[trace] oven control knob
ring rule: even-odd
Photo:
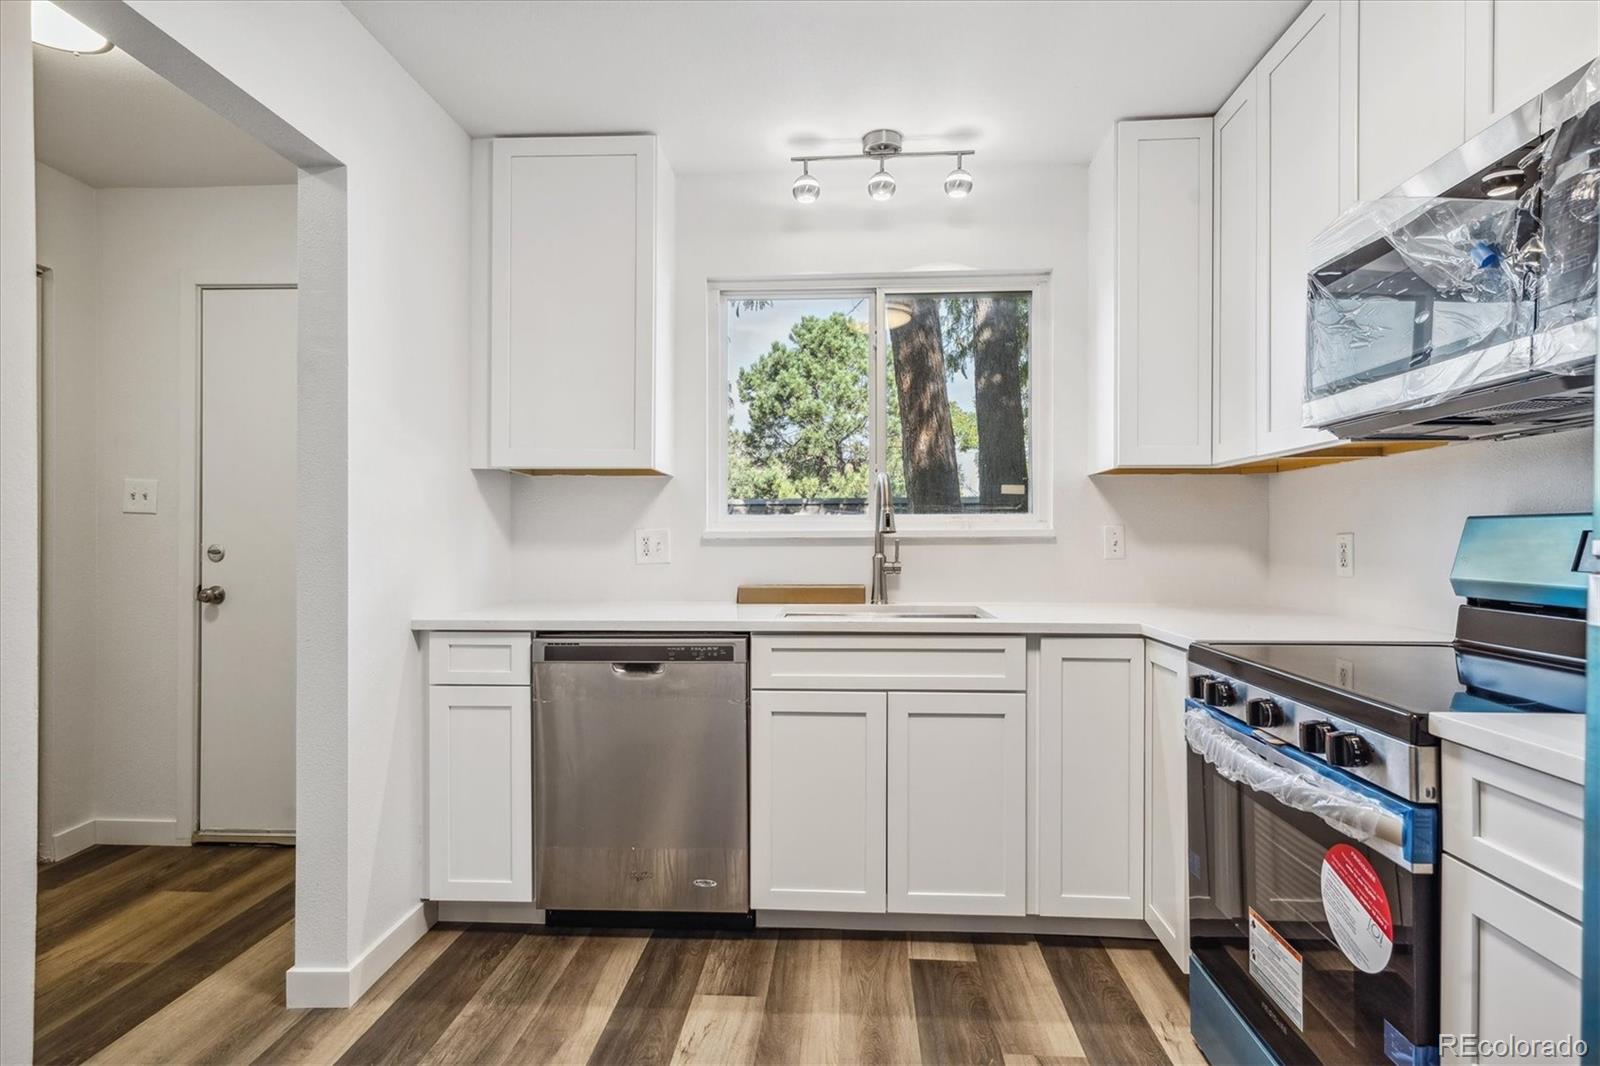
[[[1323,754],[1327,746],[1327,737],[1336,730],[1330,721],[1309,721],[1299,724],[1299,748],[1309,754]]]
[[[1326,758],[1330,765],[1343,768],[1364,766],[1372,762],[1372,748],[1368,741],[1355,732],[1335,730],[1327,734],[1326,741],[1327,745]]]
[[[1227,707],[1236,702],[1235,692],[1231,684],[1225,680],[1217,679],[1208,679],[1205,685],[1205,691],[1204,702],[1217,707]]]
[[[1284,724],[1284,714],[1277,702],[1269,698],[1254,698],[1247,701],[1245,719],[1247,724],[1253,728],[1272,728]]]
[[[1215,679],[1210,675],[1194,675],[1189,678],[1189,694],[1191,698],[1198,700],[1205,700],[1207,683]]]

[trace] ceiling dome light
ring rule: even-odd
[[[957,155],[957,167],[945,178],[943,187],[947,196],[954,199],[962,199],[969,195],[973,187],[973,179],[970,173],[963,169],[961,155]]]
[[[871,198],[880,202],[889,200],[895,195],[897,187],[896,180],[886,171],[884,162],[880,160],[879,171],[870,178],[867,184],[867,190]]]
[[[33,0],[31,8],[31,38],[33,43],[54,49],[80,55],[104,53],[113,47],[107,39],[47,0]]]
[[[1522,190],[1524,173],[1520,167],[1507,167],[1492,171],[1481,178],[1485,195],[1494,198],[1507,198],[1515,195]]]
[[[791,191],[794,199],[799,203],[808,204],[816,202],[820,195],[821,187],[819,180],[813,176],[809,174],[809,163],[803,163],[803,174],[793,182]]]

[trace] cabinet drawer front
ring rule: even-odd
[[[428,659],[428,682],[434,685],[528,685],[530,681],[530,633],[490,633],[434,632],[429,634]]]
[[[1449,853],[1575,918],[1582,912],[1583,791],[1580,786],[1457,744],[1445,743],[1443,753],[1443,848]]]
[[[865,689],[879,691],[1024,691],[1026,687],[1025,637],[968,637],[857,635],[778,635],[755,637],[752,642],[752,689]]]
[[[1442,861],[1440,1030],[1445,1034],[1474,1034],[1479,1042],[1573,1038],[1579,1031],[1581,999],[1580,961],[1581,925],[1486,874],[1446,856]],[[1445,1062],[1480,1062],[1470,1045],[1456,1049],[1441,1048]]]

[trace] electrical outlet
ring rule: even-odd
[[[1354,533],[1339,533],[1336,538],[1336,576],[1346,578],[1353,578],[1354,568]]]
[[[158,479],[125,478],[121,504],[121,512],[129,514],[156,514],[158,510]]]
[[[1107,560],[1121,560],[1125,558],[1126,552],[1124,528],[1123,524],[1115,524],[1102,526],[1103,542],[1103,558]]]
[[[666,564],[670,562],[670,531],[666,529],[636,529],[635,542],[635,563],[641,565]]]

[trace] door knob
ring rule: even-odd
[[[225,590],[220,586],[215,585],[206,587],[197,588],[196,599],[203,604],[221,604],[225,599]]]

